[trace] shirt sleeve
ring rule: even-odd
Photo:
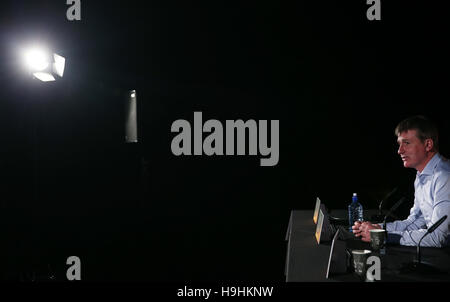
[[[414,221],[413,218],[414,210],[417,214],[416,202],[407,220],[393,223],[390,228],[393,232],[389,241],[389,224],[387,225],[388,229],[388,242],[399,241],[400,245],[412,246],[416,246],[428,230],[415,227],[425,222],[422,216]],[[450,178],[448,174],[438,176],[435,181],[433,194],[434,200],[433,210],[431,220],[427,226],[429,228],[445,215],[450,216]],[[448,243],[449,233],[450,233],[449,226],[450,219],[448,217],[439,227],[423,239],[420,246],[429,247],[443,247]],[[410,221],[410,224],[404,224],[405,221]],[[405,227],[402,232],[401,229],[402,227]]]
[[[426,223],[417,201],[415,200],[413,208],[410,209],[410,214],[406,220],[389,223],[386,224],[386,229],[388,233],[393,232],[397,233],[400,232],[414,230],[418,230],[422,229],[426,227]]]

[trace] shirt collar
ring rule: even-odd
[[[422,172],[417,171],[417,175],[419,176],[426,175],[432,175],[434,169],[437,165],[438,163],[441,159],[439,153],[436,153],[430,160],[422,171]]]

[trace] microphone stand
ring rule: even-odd
[[[377,219],[378,222],[380,218],[383,217],[382,210],[384,204],[386,200],[388,200],[398,189],[398,187],[395,187],[392,191],[388,193],[383,200],[379,203],[378,214],[376,219]]]
[[[388,234],[386,225],[387,223],[387,218],[391,216],[391,215],[406,199],[407,198],[403,197],[398,201],[396,202],[384,217],[383,222],[383,228],[385,232],[385,241],[386,243],[387,239]],[[385,251],[383,251],[382,254],[385,254]],[[386,244],[385,245],[386,247]]]
[[[416,255],[416,260],[406,264],[401,271],[403,273],[409,273],[413,272],[423,274],[444,274],[446,273],[427,263],[423,263],[421,257],[421,248],[420,250],[422,240],[428,235],[430,234],[440,225],[447,219],[447,215],[445,215],[429,228],[425,234],[421,238],[417,246]]]

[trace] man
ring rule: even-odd
[[[410,211],[410,215],[406,220],[387,223],[386,228],[388,233],[387,242],[410,246],[416,246],[429,227],[445,215],[450,216],[450,162],[439,154],[438,141],[438,132],[436,126],[429,120],[422,116],[413,116],[399,123],[395,130],[399,146],[398,152],[403,162],[404,167],[417,169],[417,175],[414,183],[415,191],[414,205]],[[437,247],[450,246],[450,218],[448,218],[432,233],[423,239],[420,246]],[[352,228],[355,235],[366,242],[370,242],[370,229],[381,228],[381,225],[364,222],[356,222]]]

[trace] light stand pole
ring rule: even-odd
[[[47,91],[46,87],[40,87],[39,84],[46,85],[51,84],[46,82],[52,82],[59,78],[63,77],[65,66],[65,58],[57,54],[49,55],[45,50],[38,48],[33,48],[23,52],[23,55],[30,74],[35,78],[42,82],[33,82],[37,85],[31,89],[33,89],[30,99],[31,105],[32,124],[33,180],[33,206],[39,206],[40,202],[40,154],[39,133],[40,123],[42,112],[42,104],[43,98],[40,92]],[[35,271],[30,271],[26,268],[22,268],[19,277],[21,281],[34,282],[42,277],[46,281],[54,279],[53,273],[51,271],[50,265],[48,265],[49,272],[43,276],[37,275]],[[35,267],[35,241],[41,240],[41,238],[36,238],[35,233],[31,231],[31,267]]]

